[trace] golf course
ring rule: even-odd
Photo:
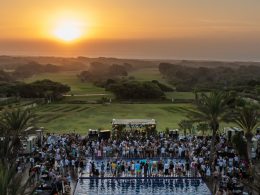
[[[36,117],[35,122],[37,126],[42,126],[49,132],[62,133],[75,131],[82,134],[86,133],[90,129],[111,129],[111,122],[113,118],[123,118],[128,119],[141,118],[155,119],[157,122],[157,129],[162,131],[166,128],[178,128],[178,124],[181,120],[186,119],[187,111],[192,105],[188,103],[176,103],[172,102],[172,99],[188,99],[186,100],[194,99],[194,94],[190,92],[167,92],[166,97],[168,101],[162,102],[151,102],[147,101],[137,102],[118,102],[112,93],[104,90],[104,88],[98,87],[91,83],[87,82],[81,82],[77,77],[78,72],[67,71],[69,72],[51,73],[47,73],[36,75],[25,80],[25,82],[32,82],[37,80],[48,79],[68,85],[71,87],[71,91],[61,101],[37,106],[34,110]],[[133,77],[137,80],[143,81],[158,80],[161,82],[166,83],[166,82],[159,73],[158,68],[146,68],[131,72],[129,76]],[[104,97],[112,100],[108,103],[96,103]]]

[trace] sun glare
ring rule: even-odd
[[[58,22],[54,30],[54,36],[59,39],[66,42],[70,42],[74,41],[78,39],[82,36],[82,29],[81,29],[78,21],[65,20],[63,21]]]

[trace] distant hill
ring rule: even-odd
[[[71,71],[76,70],[83,70],[87,68],[91,63],[96,62],[109,65],[118,64],[123,64],[127,63],[132,65],[134,67],[153,67],[159,64],[158,63],[157,61],[140,60],[132,59],[127,59],[109,58],[101,57],[97,58],[79,57],[74,58],[54,57],[27,57],[5,56],[0,56],[0,69],[13,69],[19,66],[26,64],[30,62],[36,62],[40,64],[54,64],[62,67],[63,70]]]
[[[96,58],[84,57],[83,56],[67,58],[65,57],[44,57],[16,56],[0,56],[0,69],[14,69],[19,66],[27,64],[31,62],[35,62],[41,64],[51,64],[61,66],[62,70],[69,71],[73,71],[86,70],[92,62],[97,62],[101,63],[105,65],[122,64],[126,64],[124,63],[130,64],[135,68],[142,68],[157,67],[161,63],[170,63],[187,66],[194,67],[214,67],[218,66],[229,67],[238,67],[242,65],[247,65],[245,66],[251,65],[260,66],[260,62],[242,62],[236,61],[232,62],[228,61],[224,61],[190,60],[163,60],[157,59],[153,60],[139,59],[124,59],[116,58],[100,57]]]

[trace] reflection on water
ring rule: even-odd
[[[83,179],[79,181],[76,188],[75,195],[94,195],[98,194],[107,195],[143,195],[147,194],[152,195],[168,195],[172,194],[177,195],[209,195],[211,194],[205,183],[203,183],[201,179],[167,179],[158,178],[154,179]]]

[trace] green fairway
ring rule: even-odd
[[[195,97],[194,93],[190,92],[166,92],[165,95],[166,93],[166,98],[169,99],[173,99],[171,98],[176,99],[186,99],[184,100],[189,99],[194,99]]]
[[[63,71],[65,72],[51,73],[45,73],[37,75],[35,75],[25,80],[26,83],[32,82],[38,80],[47,79],[69,85],[71,87],[71,91],[70,94],[75,94],[79,95],[86,94],[94,94],[107,93],[104,89],[96,86],[91,83],[87,82],[84,83],[80,81],[77,77],[77,75],[81,72],[73,71],[66,71],[68,72]],[[142,81],[146,81],[157,80],[161,82],[166,82],[162,77],[157,67],[153,68],[147,68],[139,69],[135,71],[129,73],[129,76],[133,76],[136,80]]]
[[[70,102],[75,100],[84,101],[95,101],[100,99],[104,96],[110,98],[114,97],[112,93],[107,91],[103,88],[98,87],[93,84],[89,82],[81,82],[77,77],[78,72],[69,71],[67,72],[51,73],[47,73],[34,76],[25,80],[25,82],[32,82],[37,80],[48,79],[65,84],[69,85],[71,87],[71,91],[68,93],[76,96],[72,97],[67,97],[64,102]],[[136,80],[142,81],[146,81],[157,80],[163,83],[168,84],[162,77],[160,73],[157,68],[144,68],[131,72],[130,72],[129,76],[134,76]],[[195,95],[191,92],[166,92],[166,98],[169,99],[194,99]]]
[[[105,105],[99,104],[51,104],[41,106],[35,109],[37,117],[36,124],[44,127],[50,132],[61,133],[66,132],[70,132],[74,130],[79,133],[83,134],[89,129],[100,128],[111,129],[111,122],[113,118],[123,118],[128,119],[141,118],[156,119],[158,124],[158,130],[165,130],[166,127],[173,128],[177,128],[180,121],[185,118],[186,114],[185,110],[192,107],[188,104],[109,104]]]
[[[49,79],[53,81],[60,82],[60,83],[69,85],[71,87],[71,91],[70,94],[75,94],[79,95],[86,94],[102,94],[107,93],[103,88],[97,87],[94,84],[90,83],[84,83],[80,81],[77,77],[77,74],[79,74],[79,72],[75,72],[70,71],[66,72],[52,73],[47,73],[36,75],[25,80],[25,82],[32,82],[38,80]]]
[[[71,92],[68,94],[74,94],[71,96],[65,97],[62,101],[47,105],[42,105],[36,108],[35,107],[36,117],[36,125],[45,127],[49,133],[50,132],[61,133],[75,131],[82,134],[86,133],[88,129],[102,128],[107,129],[111,129],[111,122],[113,118],[121,118],[130,119],[139,118],[156,119],[158,124],[158,130],[165,130],[166,127],[171,128],[178,128],[178,123],[183,119],[185,119],[186,114],[185,110],[192,106],[189,104],[162,104],[158,103],[154,104],[149,103],[143,104],[121,104],[117,103],[107,104],[92,104],[105,97],[109,99],[115,97],[111,93],[106,91],[102,88],[97,87],[90,83],[82,83],[77,77],[78,72],[61,72],[59,73],[49,73],[37,75],[25,80],[25,82],[32,82],[36,80],[48,79],[66,84],[71,87]],[[144,81],[147,80],[157,80],[166,83],[166,82],[161,76],[157,67],[153,68],[146,68],[134,71],[129,74],[129,76],[134,76],[136,80]],[[172,92],[165,94],[168,99],[174,98],[175,99],[194,99],[194,93],[184,92]]]
[[[129,73],[129,76],[133,76],[136,80],[141,81],[148,81],[157,80],[164,83],[166,82],[163,78],[158,69],[158,67],[153,67],[155,68],[145,68],[136,70]]]

